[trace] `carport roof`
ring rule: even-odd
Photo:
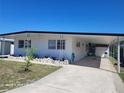
[[[93,35],[106,36],[124,36],[124,34],[118,33],[98,33],[84,32],[63,32],[57,31],[59,32],[55,31],[21,31],[17,32],[14,32],[10,33],[0,34],[0,36],[4,36],[3,37],[7,35],[13,35],[17,34],[30,33],[38,33],[51,34],[65,34],[78,35]]]

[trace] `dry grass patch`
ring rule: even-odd
[[[37,80],[55,71],[61,67],[52,66],[48,65],[37,64],[33,64],[30,68],[30,71],[24,71],[23,65],[24,67],[25,63],[21,62],[16,62],[2,61],[4,62],[0,62],[0,93],[4,92],[10,89],[12,89],[16,87],[18,87],[28,84]]]

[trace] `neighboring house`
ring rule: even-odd
[[[113,34],[95,33],[85,33],[61,32],[56,32],[32,31],[25,31],[21,32],[18,32],[5,34],[1,34],[0,37],[4,36],[6,38],[10,39],[14,39],[14,55],[17,56],[26,56],[26,54],[25,49],[36,48],[36,53],[34,54],[38,57],[46,57],[44,56],[52,57],[58,59],[67,59],[71,61],[73,56],[74,58],[74,60],[77,61],[85,57],[86,56],[93,56],[108,57],[109,55],[109,46],[112,41],[116,39],[117,39],[118,36],[123,39],[123,38],[122,34]]]
[[[11,46],[15,46],[13,45],[14,41],[13,40],[9,40],[5,39],[1,40],[3,39],[0,39],[0,55],[8,55],[13,54],[14,49],[13,51],[12,49],[14,48]]]

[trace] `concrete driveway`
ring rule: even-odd
[[[123,88],[122,90],[123,86],[122,81],[118,78],[115,79],[116,75],[118,77],[118,76],[111,67],[111,66],[108,60],[107,59],[103,59],[101,60],[102,62],[100,68],[94,68],[81,66],[73,65],[69,65],[63,66],[63,68],[47,76],[46,77],[31,84],[18,88],[12,90],[5,93],[124,93]],[[116,86],[118,83],[119,89],[121,86],[121,88],[118,92],[118,87]],[[118,82],[116,85],[115,80],[119,80],[119,84]],[[120,83],[121,81],[121,85]]]
[[[87,57],[89,56],[86,57],[79,61],[74,64],[76,65],[83,66],[96,68],[100,68],[101,60],[101,58],[99,57],[95,57],[93,56],[89,57],[91,56]]]

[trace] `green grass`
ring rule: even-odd
[[[119,75],[123,81],[124,83],[124,67],[121,67],[121,71],[120,71]]]
[[[117,60],[115,58],[111,57],[109,57],[110,62],[114,65],[117,64]]]
[[[26,64],[22,62],[21,62],[1,61],[0,62],[0,93],[1,93],[8,90],[13,89],[13,88],[22,86],[33,82],[41,78],[42,78],[47,75],[55,71],[61,67],[52,66],[48,65],[37,64],[33,64],[30,68],[30,71],[25,72],[23,66]]]
[[[117,60],[115,58],[111,57],[109,59],[116,69],[117,71]],[[121,69],[120,73],[118,73],[123,82],[124,82],[124,67],[119,68]]]
[[[120,72],[122,73],[119,73],[119,75],[123,81],[124,83],[124,72]]]

